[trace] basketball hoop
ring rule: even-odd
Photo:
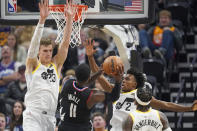
[[[72,31],[70,45],[73,49],[75,46],[79,46],[81,44],[80,31],[86,17],[86,13],[88,9],[88,6],[84,5],[71,5],[77,8],[76,9],[73,23],[72,27]],[[50,5],[49,7],[50,13],[55,20],[57,25],[58,31],[58,35],[55,42],[57,43],[61,43],[63,36],[63,31],[65,24],[66,26],[66,21],[64,13],[64,9],[66,5]]]

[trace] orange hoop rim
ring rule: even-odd
[[[64,4],[60,5],[49,5],[49,10],[52,12],[64,12],[64,9],[66,5]],[[88,10],[88,6],[86,5],[71,5],[77,8],[77,10],[85,9],[86,12]],[[57,9],[58,7],[58,11]]]

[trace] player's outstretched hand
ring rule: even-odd
[[[41,2],[39,2],[40,15],[41,19],[46,20],[46,19],[48,16],[50,12],[49,13],[48,0],[41,0]]]
[[[68,3],[68,0],[66,0],[67,2],[65,9],[65,12],[64,12],[66,19],[70,18],[73,19],[75,14],[76,9],[77,8],[73,6],[73,4],[72,0],[70,0]]]
[[[93,56],[93,54],[97,51],[92,47],[94,47],[94,43],[95,41],[90,40],[92,39],[87,39],[89,40],[86,40],[86,42],[84,46],[85,46],[86,50],[86,55],[89,56]]]
[[[197,111],[197,100],[195,100],[192,105],[192,111]]]

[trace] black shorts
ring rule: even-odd
[[[63,123],[65,124],[61,123],[58,128],[58,131],[91,131],[91,125],[86,125],[72,124],[67,124]]]

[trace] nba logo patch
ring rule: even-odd
[[[8,0],[8,12],[13,13],[15,13],[17,10],[17,0]]]

